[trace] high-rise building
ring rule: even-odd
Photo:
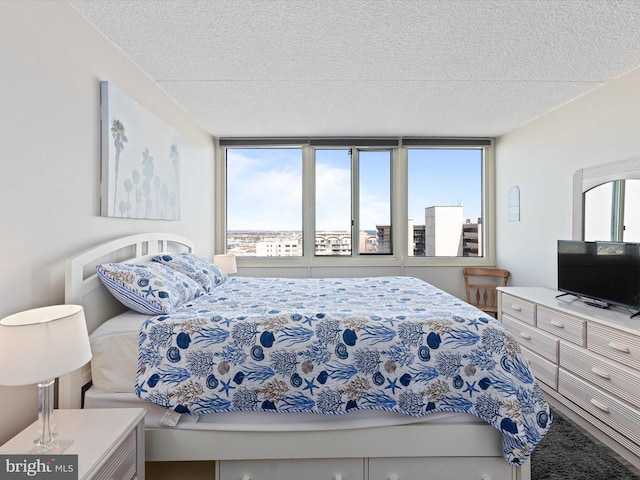
[[[463,256],[482,256],[482,223],[480,217],[477,223],[471,223],[467,221],[463,226]]]
[[[392,252],[392,229],[390,225],[376,225],[377,249],[376,253],[391,254]]]
[[[447,256],[454,257],[463,255],[462,228],[466,221],[463,212],[463,206],[433,206],[425,209],[425,256]]]
[[[477,223],[472,223],[462,215],[462,206],[447,207],[433,206],[425,209],[425,225],[415,225],[413,219],[409,219],[408,226],[408,232],[409,251],[414,256],[482,256],[482,223],[480,217]],[[387,228],[378,226],[378,229]]]

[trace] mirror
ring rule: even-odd
[[[584,241],[601,241],[606,240],[632,242],[640,242],[640,179],[622,179],[601,184],[584,193]]]
[[[613,240],[633,242],[640,242],[640,157],[632,159],[581,169],[574,174],[573,187],[573,216],[572,235],[574,240]]]

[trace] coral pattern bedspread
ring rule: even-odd
[[[242,410],[277,412],[312,412],[322,414],[343,414],[355,409],[381,409],[419,417],[437,411],[467,412],[482,419],[503,432],[503,457],[512,465],[522,465],[551,424],[551,412],[517,343],[497,320],[423,281],[408,277],[388,277],[345,279],[232,278],[173,314],[151,317],[141,328],[136,393],[143,399],[181,413],[196,414]]]

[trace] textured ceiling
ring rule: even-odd
[[[640,65],[640,0],[605,0],[207,0],[70,0],[71,5],[142,69],[213,136],[499,136],[567,102]]]

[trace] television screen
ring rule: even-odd
[[[640,309],[640,243],[593,242],[558,240],[558,290],[567,293],[599,301],[607,305],[616,305]]]

